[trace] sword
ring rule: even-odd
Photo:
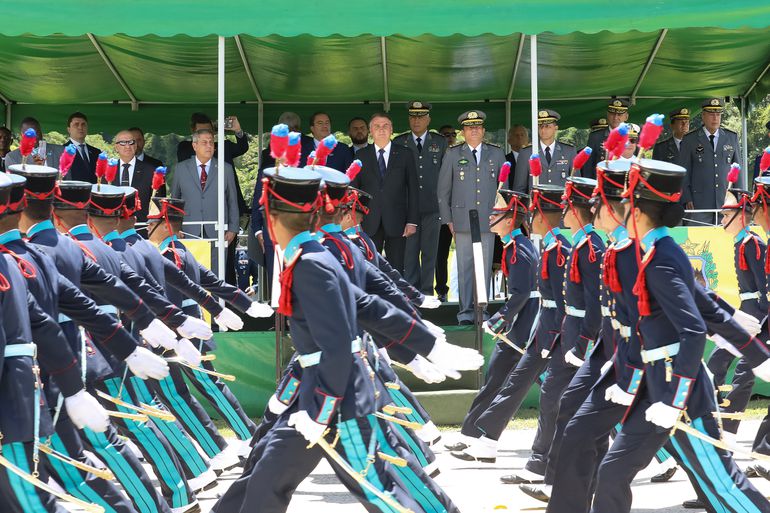
[[[490,331],[486,332],[492,334],[494,340],[501,340],[508,345],[518,352],[523,355],[525,354],[525,350],[516,345],[511,341],[502,333],[494,333]]]
[[[750,451],[745,451],[739,448],[731,446],[723,440],[713,438],[706,434],[701,432],[682,421],[677,421],[671,434],[678,429],[692,436],[724,450],[738,454],[751,459],[765,461],[770,461],[770,456]]]
[[[119,418],[130,420],[138,422],[146,422],[150,419],[147,415],[141,414],[135,414],[117,411],[107,410],[107,412],[110,417]]]
[[[401,419],[397,417],[392,416],[382,412],[375,412],[374,415],[379,418],[392,423],[407,427],[413,430],[417,430],[422,428],[422,425],[416,422],[409,421]]]
[[[115,478],[114,474],[108,469],[103,469],[91,466],[71,457],[56,451],[44,443],[39,443],[38,446],[39,450],[52,457],[72,466],[106,480],[114,480]]]
[[[134,411],[140,414],[155,417],[168,422],[175,422],[176,418],[170,413],[150,406],[142,403],[141,406],[137,406],[114,397],[99,390],[96,391],[98,396],[114,404]]]
[[[225,381],[229,381],[231,382],[236,380],[236,377],[234,375],[221,373],[216,371],[212,371],[201,367],[194,366],[182,359],[177,357],[170,357],[165,360],[170,363],[175,363],[186,367],[199,372],[223,379]]]

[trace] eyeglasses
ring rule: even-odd
[[[116,141],[115,144],[122,146],[134,146],[136,143],[136,141],[132,139],[133,140],[126,140]]]
[[[451,132],[444,132],[446,133],[442,133],[441,135],[446,138],[451,138],[455,136],[455,134]]]

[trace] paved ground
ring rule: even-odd
[[[521,493],[517,487],[500,483],[499,477],[521,468],[526,460],[534,434],[534,429],[509,430],[503,435],[500,454],[496,465],[463,462],[452,457],[443,447],[443,441],[455,439],[456,432],[450,431],[446,432],[437,452],[442,471],[437,480],[455,502],[463,513],[483,513],[495,511],[543,511],[545,505]],[[296,492],[289,508],[289,513],[363,513],[363,509],[340,484],[327,464],[322,462]],[[677,512],[692,511],[681,508],[681,501],[695,496],[683,472],[679,469],[670,482],[663,484],[651,484],[648,479],[657,472],[654,463],[638,475],[633,485],[634,495],[633,511],[640,513],[655,511]],[[198,496],[203,513],[209,512],[219,494],[223,492],[240,473],[238,468],[221,476],[217,487]],[[747,449],[760,421],[743,421],[738,437],[739,445]],[[770,494],[770,482],[760,478],[751,480],[766,495]],[[738,458],[740,467],[745,467],[749,460]]]

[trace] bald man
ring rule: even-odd
[[[109,183],[119,186],[130,186],[137,189],[141,203],[141,210],[136,213],[137,221],[141,223],[146,222],[147,212],[152,192],[152,178],[155,170],[152,165],[136,158],[137,142],[133,132],[129,130],[124,130],[116,134],[113,143],[115,149],[119,156],[119,162],[116,177]],[[159,191],[159,195],[165,196],[165,186]]]

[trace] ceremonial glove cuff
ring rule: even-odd
[[[419,355],[417,355],[406,367],[417,377],[427,383],[430,384],[443,382],[446,378],[446,376],[438,367]]]
[[[432,296],[425,296],[420,304],[420,308],[429,309],[435,309],[439,307],[441,303],[436,296],[430,295]]]
[[[268,404],[268,410],[278,416],[288,409],[288,405],[285,404],[279,400],[277,396],[274,393],[270,398]]]
[[[427,328],[436,338],[445,338],[445,330],[433,323],[425,319],[421,319],[422,322]]]
[[[443,341],[437,340],[433,348],[426,358],[442,369],[448,369],[460,371],[476,370],[484,364],[484,357],[474,349],[460,347]]]
[[[751,315],[744,312],[738,309],[737,308],[733,314],[733,317],[737,323],[747,331],[750,335],[755,336],[761,331],[761,325],[760,321]]]
[[[250,307],[248,309],[245,313],[249,316],[253,318],[265,318],[269,317],[273,315],[274,311],[269,304],[258,302],[256,301],[251,303]]]
[[[92,431],[100,433],[106,431],[110,423],[108,413],[99,403],[96,399],[84,390],[82,390],[70,397],[65,398],[64,402],[67,413],[74,425],[79,429],[89,428]]]
[[[133,374],[141,379],[153,379],[160,380],[168,376],[169,372],[168,364],[164,359],[145,348],[141,347],[137,347],[125,360],[129,369]]]
[[[753,368],[752,370],[755,376],[763,381],[770,382],[770,358],[758,366]]]
[[[243,327],[243,322],[237,314],[225,307],[222,312],[214,319],[215,321],[222,331],[226,331],[230,330],[235,331],[240,331]]]
[[[175,349],[176,345],[176,336],[173,331],[166,326],[158,319],[153,319],[145,329],[140,331],[142,338],[147,341],[150,346],[155,347],[163,347],[164,349],[171,350]]]
[[[624,391],[616,384],[614,384],[605,391],[605,400],[609,401],[613,403],[625,406],[631,405],[633,401],[635,396]]]
[[[294,427],[306,440],[312,444],[314,444],[321,439],[328,426],[318,423],[311,419],[305,410],[301,410],[289,416],[288,425]]]
[[[193,317],[187,316],[186,320],[177,328],[177,333],[183,337],[183,338],[209,340],[213,335],[210,326],[203,320]]]
[[[176,350],[177,355],[183,360],[187,362],[194,367],[199,367],[201,360],[201,355],[198,349],[193,345],[191,341],[185,338],[180,338]]]
[[[672,429],[682,413],[682,410],[658,401],[649,406],[644,414],[647,421],[665,429]]]
[[[585,361],[581,359],[572,351],[566,351],[564,358],[565,362],[576,367],[580,367]]]

